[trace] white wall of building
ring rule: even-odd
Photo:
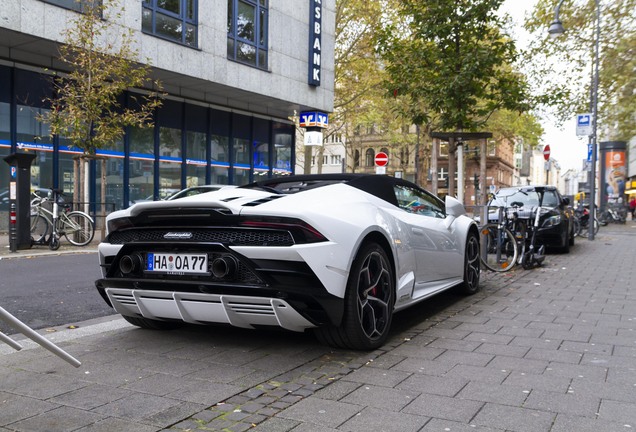
[[[309,2],[296,0],[271,1],[269,6],[268,45],[268,70],[263,70],[236,62],[227,59],[227,1],[198,1],[198,49],[167,41],[141,32],[142,3],[137,0],[114,0],[115,5],[125,5],[125,14],[120,17],[105,14],[108,20],[133,31],[142,62],[149,61],[162,81],[166,91],[172,95],[265,114],[292,116],[294,110],[313,109],[329,112],[333,111],[335,0],[323,0],[322,29],[321,86],[314,87],[307,84],[309,53]],[[40,39],[60,43],[64,38],[62,33],[76,12],[37,0],[0,0],[0,53],[0,58],[63,71],[63,67],[56,59],[55,44],[37,46]],[[114,39],[108,41],[118,43]]]

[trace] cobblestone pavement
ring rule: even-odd
[[[579,238],[570,255],[550,254],[542,268],[483,275],[482,292],[468,298],[445,293],[394,316],[392,339],[381,349],[370,353],[332,350],[317,343],[311,335],[265,330],[252,331],[223,327],[191,327],[171,332],[153,332],[135,329],[116,317],[78,327],[45,335],[83,362],[77,370],[28,341],[20,341],[26,348],[18,353],[0,344],[0,430],[39,431],[223,431],[462,431],[629,431],[636,428],[636,263],[636,225],[630,224],[604,227],[594,242]]]

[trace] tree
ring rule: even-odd
[[[139,64],[139,52],[134,46],[133,29],[124,30],[115,22],[121,20],[124,10],[107,7],[113,2],[109,0],[97,1],[87,0],[82,2],[82,13],[77,13],[67,24],[66,30],[61,31],[65,41],[59,48],[59,60],[68,67],[68,73],[56,75],[54,79],[54,95],[49,101],[51,109],[42,119],[50,124],[51,134],[66,138],[89,157],[94,156],[97,149],[106,147],[122,139],[126,126],[151,127],[154,112],[162,104],[157,92],[161,90],[161,84],[148,78],[151,66]],[[132,88],[148,88],[152,90],[146,96],[131,94],[134,107],[125,106],[120,102],[124,92]],[[82,177],[86,171],[80,163],[80,173],[74,177],[80,180],[80,185],[84,184]],[[84,201],[88,202],[88,190],[84,190]]]
[[[404,98],[403,113],[416,125],[426,125],[427,129],[442,131],[475,131],[484,125],[493,112],[503,109],[520,112],[528,111],[531,106],[525,78],[512,67],[519,56],[514,41],[505,34],[506,21],[496,13],[504,0],[467,0],[443,1],[401,0],[397,11],[401,19],[396,21],[386,21],[378,35],[378,51],[382,58],[388,75],[385,85],[388,95]],[[449,170],[455,170],[453,155],[456,147],[450,142]],[[454,193],[452,181],[449,187],[449,193]]]
[[[555,0],[539,0],[524,26],[534,35],[528,51],[527,65],[537,89],[546,95],[553,95],[551,99],[546,100],[546,107],[552,110],[559,122],[573,118],[575,114],[590,111],[592,72],[596,34],[596,0],[566,0],[560,10],[560,18],[567,32],[556,40],[547,38],[547,30],[554,17]],[[601,8],[600,57],[598,111],[598,124],[609,138],[627,140],[636,135],[636,22],[636,0],[621,0],[605,1],[599,0]]]

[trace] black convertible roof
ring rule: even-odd
[[[241,188],[260,188],[269,190],[282,194],[289,194],[337,183],[344,183],[364,191],[384,200],[394,205],[398,205],[394,190],[394,186],[398,184],[421,190],[418,186],[405,180],[384,175],[349,173],[339,173],[337,174],[320,174],[302,175],[281,177],[264,180],[241,186]]]

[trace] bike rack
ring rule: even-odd
[[[0,318],[10,325],[19,330],[23,334],[28,337],[41,346],[75,367],[79,367],[81,362],[60,348],[52,342],[45,338],[23,323],[3,308],[0,306]],[[18,351],[23,348],[20,344],[1,332],[0,333],[0,340]]]

